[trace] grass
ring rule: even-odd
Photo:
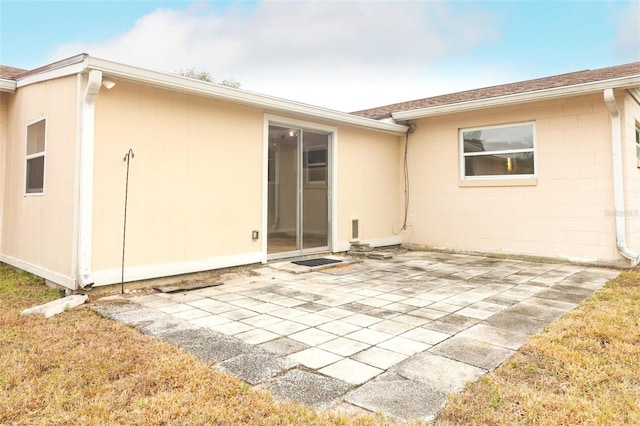
[[[140,333],[128,326],[102,318],[88,308],[74,309],[49,319],[38,316],[19,316],[20,310],[58,297],[58,292],[46,288],[39,279],[0,264],[0,425],[74,424],[225,425],[243,424],[262,425],[377,425],[391,423],[378,415],[357,417],[343,414],[317,412],[296,404],[275,402],[267,392],[255,389],[230,376],[217,372],[201,361],[177,348]],[[435,422],[439,425],[529,425],[593,425],[640,424],[640,272],[630,271],[610,282],[579,307],[551,325],[542,333],[531,338],[518,353],[493,372],[468,385],[463,392],[450,396],[447,406]]]
[[[442,425],[622,425],[640,424],[640,272],[630,271],[622,274],[593,295],[578,308],[552,324],[542,333],[531,338],[514,356],[493,372],[468,385],[462,393],[451,396],[446,408],[440,415],[437,424]]]
[[[254,389],[235,378],[214,370],[207,364],[175,347],[139,333],[133,328],[101,317],[87,308],[74,309],[48,319],[38,315],[20,316],[21,310],[59,297],[57,291],[47,289],[39,279],[0,264],[0,425],[72,425],[76,424],[125,425],[135,424],[154,425],[294,425],[306,424],[329,425],[380,425],[383,421],[380,416],[352,416],[345,414],[317,412],[297,404],[275,402],[268,392]]]

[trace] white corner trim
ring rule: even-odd
[[[75,289],[75,282],[72,278],[60,273],[52,271],[8,255],[0,254],[0,261],[43,278],[54,283],[71,289]]]
[[[172,276],[218,269],[237,266],[266,262],[266,254],[262,252],[252,252],[238,255],[223,256],[187,261],[146,265],[125,268],[124,274],[125,278],[125,282],[130,282]],[[95,282],[94,286],[117,284],[121,282],[121,268],[116,269],[102,270],[93,272],[93,277]]]

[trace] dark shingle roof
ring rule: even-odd
[[[0,65],[0,78],[5,79],[14,79],[14,77],[27,71],[27,70],[22,69],[8,66]]]
[[[491,98],[500,96],[516,94],[593,82],[607,80],[640,74],[640,62],[628,64],[593,70],[586,70],[548,77],[501,85],[482,88],[399,103],[353,112],[356,115],[379,120],[391,117],[391,113],[458,103]]]

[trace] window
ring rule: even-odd
[[[27,129],[26,160],[26,185],[25,192],[28,194],[42,194],[44,189],[45,144],[46,134],[46,120],[43,119],[29,125]]]
[[[303,162],[306,183],[325,183],[327,179],[326,175],[327,173],[327,148],[325,147],[313,146],[306,149],[304,153]]]
[[[535,126],[533,122],[507,125],[464,129],[460,130],[461,178],[470,180],[512,177],[530,178],[535,176]]]

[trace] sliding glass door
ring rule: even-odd
[[[267,252],[269,258],[285,257],[328,250],[330,231],[329,214],[330,156],[331,134],[318,131],[275,125],[269,125],[268,168],[268,219]]]

